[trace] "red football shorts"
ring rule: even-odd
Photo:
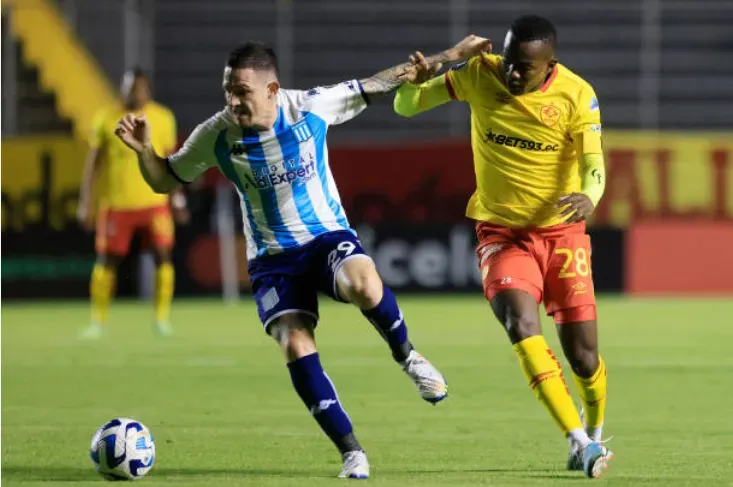
[[[592,320],[596,319],[596,303],[592,278],[590,238],[585,232],[585,223],[563,224],[551,227],[515,229],[491,224],[487,222],[477,222],[476,229],[478,239],[477,254],[482,275],[484,293],[489,301],[502,290],[517,289],[528,293],[534,297],[538,304],[543,301],[548,315],[553,315],[556,324]]]
[[[96,249],[99,254],[106,253],[123,256],[128,253],[131,241],[136,232],[141,232],[143,239],[143,245],[158,248],[170,249],[174,242],[174,224],[169,206],[160,206],[156,207],[129,210],[103,209],[98,216],[96,230]]]

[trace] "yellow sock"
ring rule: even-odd
[[[156,275],[155,315],[156,323],[167,323],[169,319],[170,309],[173,296],[175,281],[175,272],[172,263],[163,263],[157,268]]]
[[[566,435],[575,430],[582,429],[582,424],[578,413],[569,392],[559,363],[548,346],[543,336],[537,335],[518,342],[513,347],[518,357],[523,371],[529,382],[530,387],[536,392],[538,398],[550,413],[553,419]]]
[[[91,310],[91,315],[92,323],[102,325],[106,324],[107,320],[109,307],[116,282],[116,270],[99,264],[95,264],[92,273],[90,284]]]
[[[601,427],[604,421],[604,417],[607,392],[607,371],[605,363],[601,356],[599,358],[599,366],[595,373],[589,378],[583,378],[574,374],[574,380],[584,405],[586,425],[589,431],[594,431]]]

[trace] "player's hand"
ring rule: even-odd
[[[128,147],[139,153],[145,149],[151,147],[151,134],[149,122],[144,115],[138,116],[131,114],[127,114],[118,122],[115,133]]]
[[[88,205],[80,202],[77,211],[77,219],[79,223],[83,229],[90,232],[94,231],[95,227],[95,222],[93,209]]]
[[[418,51],[409,56],[409,60],[413,68],[413,69],[407,71],[403,77],[405,81],[415,84],[421,84],[433,78],[435,74],[442,68],[442,63],[438,62],[430,63],[420,51]]]
[[[560,213],[559,217],[563,218],[565,223],[574,223],[586,220],[591,216],[595,209],[595,207],[589,196],[583,193],[571,193],[571,194],[561,197],[557,205],[558,208],[564,208]]]
[[[458,43],[450,50],[455,61],[464,61],[485,52],[490,53],[492,49],[492,40],[471,34],[466,37]]]

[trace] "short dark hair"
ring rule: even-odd
[[[233,69],[250,68],[256,70],[273,70],[277,76],[279,73],[277,57],[273,49],[268,45],[262,42],[254,41],[250,41],[239,45],[231,51],[227,62],[227,66]]]
[[[511,26],[511,30],[517,42],[526,42],[538,40],[547,41],[554,49],[556,46],[557,34],[553,25],[548,19],[534,15],[527,15],[519,18],[514,21]]]

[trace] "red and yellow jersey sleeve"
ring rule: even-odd
[[[602,153],[601,140],[601,125],[600,108],[598,100],[594,91],[589,84],[584,83],[579,91],[577,99],[575,116],[571,123],[569,130],[570,136],[575,140],[580,142],[578,148],[582,154]]]

